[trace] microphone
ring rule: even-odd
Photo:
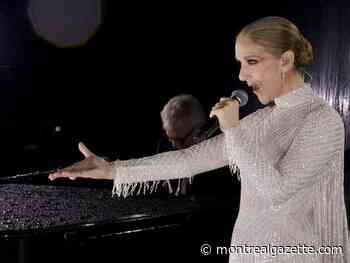
[[[248,95],[246,91],[241,89],[237,90],[234,90],[231,94],[230,98],[234,99],[238,101],[240,105],[240,107],[242,107],[246,105],[248,101]]]
[[[248,100],[248,95],[246,91],[241,89],[237,90],[234,90],[231,94],[230,98],[231,98],[238,101],[241,108],[247,104]],[[215,122],[213,126],[209,128],[207,132],[206,133],[206,139],[210,138],[219,128],[219,124],[217,118],[215,118]]]

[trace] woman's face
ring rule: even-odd
[[[249,87],[252,87],[253,91],[256,95],[262,104],[267,104],[280,95],[282,92],[281,63],[279,58],[269,53],[262,47],[243,37],[237,39],[235,47],[235,53],[236,59],[240,65],[239,79],[246,82]]]

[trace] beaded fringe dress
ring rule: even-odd
[[[241,197],[239,213],[235,223],[230,246],[227,250],[230,254],[229,263],[293,262],[308,263],[345,263],[350,261],[348,229],[344,199],[344,125],[338,113],[322,99],[314,95],[309,84],[305,85],[287,94],[275,99],[275,107],[260,109],[242,119],[239,126],[227,129],[217,136],[186,149],[163,153],[152,156],[115,162],[115,172],[113,194],[122,197],[154,190],[158,180],[188,177],[228,165],[233,169],[239,167],[241,186]]]

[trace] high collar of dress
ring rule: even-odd
[[[307,101],[309,101],[313,94],[312,88],[311,88],[310,84],[303,84],[303,85],[284,95],[278,97],[274,99],[274,102],[276,106],[286,108],[296,106],[304,103]]]

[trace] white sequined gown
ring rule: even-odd
[[[224,166],[228,164],[232,167],[236,164],[240,168],[241,188],[241,199],[239,213],[233,231],[230,251],[230,263],[271,262],[298,262],[341,263],[350,262],[349,251],[348,232],[343,187],[344,143],[344,127],[340,116],[323,100],[314,95],[310,86],[306,85],[275,99],[275,109],[266,108],[261,109],[241,120],[239,127],[229,128],[220,135],[187,149],[169,152],[143,158],[123,161],[116,161],[113,193],[119,196],[126,196],[140,189],[140,182],[146,192],[155,185],[149,181],[187,177]],[[342,252],[330,253],[331,247],[326,247],[323,251],[322,246],[341,246]]]

